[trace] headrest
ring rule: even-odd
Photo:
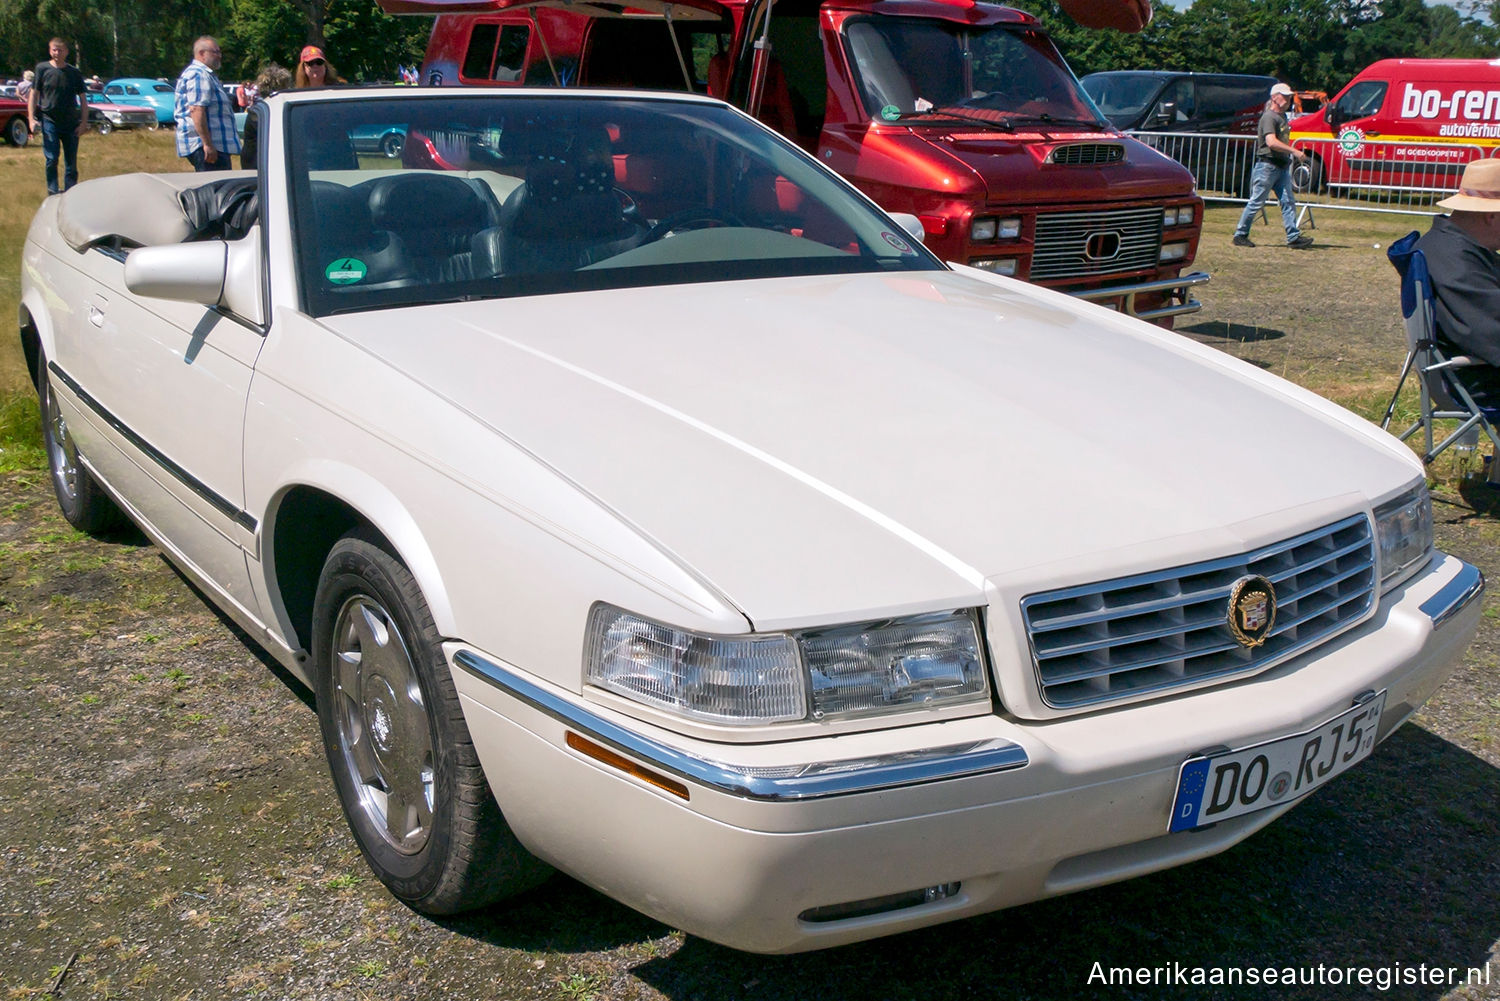
[[[258,218],[258,178],[251,176],[220,179],[207,184],[182,190],[178,196],[179,205],[192,231],[186,240],[238,239],[247,234]]]
[[[381,228],[403,231],[452,227],[459,224],[475,227],[484,225],[486,213],[485,205],[467,180],[436,171],[410,171],[370,182],[369,206],[376,225]]]

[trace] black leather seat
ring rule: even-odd
[[[614,188],[614,164],[609,155],[607,139],[585,151],[539,154],[529,167],[526,180],[510,194],[501,208],[499,223],[503,236],[500,259],[503,274],[571,271],[610,257],[643,242],[646,227],[631,215]]]
[[[494,226],[498,210],[493,196],[480,194],[480,186],[468,179],[437,171],[405,171],[364,183],[374,227],[391,231],[402,240],[420,277],[431,282],[447,282],[494,274],[493,270],[482,273],[475,268],[474,251],[476,237]]]
[[[414,283],[417,277],[409,254],[399,236],[374,225],[365,192],[328,181],[311,180],[312,225],[316,228],[317,261],[330,263],[347,258],[359,260],[366,266],[366,276],[360,283],[361,288],[396,287]],[[308,225],[308,220],[302,219],[298,226]]]

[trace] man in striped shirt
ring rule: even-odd
[[[184,70],[176,83],[174,106],[178,155],[189,160],[196,171],[231,170],[231,154],[240,153],[240,141],[235,130],[233,105],[215,72],[222,62],[221,49],[214,38],[204,35],[194,42],[193,60]]]

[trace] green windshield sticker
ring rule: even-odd
[[[887,121],[897,121],[901,116],[901,112],[898,106],[891,104],[883,107],[880,112],[881,117]]]
[[[351,258],[344,258],[333,261],[327,268],[325,274],[328,281],[334,284],[343,285],[356,283],[362,281],[367,273],[367,268],[362,260]]]

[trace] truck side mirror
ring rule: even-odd
[[[1175,123],[1176,113],[1176,106],[1174,101],[1164,101],[1157,105],[1150,119],[1150,127],[1157,128],[1165,127]]]

